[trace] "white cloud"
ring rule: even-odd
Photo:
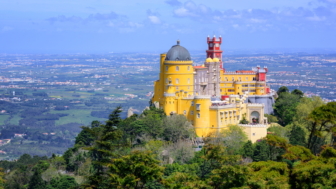
[[[300,7],[296,8],[292,7],[287,7],[268,9],[243,9],[239,10],[231,9],[223,9],[219,7],[215,9],[213,9],[202,4],[197,4],[192,1],[188,1],[180,7],[176,7],[173,11],[174,17],[187,18],[205,24],[216,24],[221,27],[236,29],[249,30],[252,28],[256,31],[277,30],[275,31],[287,30],[295,25],[307,30],[312,27],[315,28],[319,27],[326,29],[336,28],[336,7],[332,5],[330,7],[330,3],[336,2],[336,0],[320,0],[318,1],[328,2],[329,4],[312,7]],[[273,25],[273,27],[268,27],[269,23]]]
[[[154,24],[160,24],[161,23],[160,19],[156,16],[152,15],[153,16],[148,16],[149,20]]]
[[[112,21],[109,21],[107,25],[107,26],[112,27],[116,26],[115,25]]]
[[[261,19],[251,18],[250,21],[250,22],[255,23],[262,23],[267,21],[263,19]]]
[[[5,32],[13,30],[15,28],[13,28],[9,26],[4,26],[1,31]]]
[[[327,18],[323,17],[321,17],[314,15],[315,16],[307,17],[308,20],[315,21],[323,21]]]
[[[195,15],[190,13],[189,10],[185,9],[187,8],[181,7],[183,8],[179,8],[174,11],[174,13],[176,16],[183,17],[191,16],[195,16]]]
[[[134,22],[129,22],[129,26],[133,27],[134,28],[139,28],[143,27],[143,24],[141,24]]]

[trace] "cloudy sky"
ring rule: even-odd
[[[206,46],[206,37],[215,35],[223,38],[223,49],[274,49],[281,48],[288,49],[299,48],[312,49],[316,48],[325,49],[336,49],[336,0],[194,0],[188,1],[180,0],[34,0],[0,0],[0,53],[96,53],[119,52],[165,52],[179,39],[182,45],[191,50],[204,50]]]

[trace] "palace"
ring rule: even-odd
[[[181,46],[179,41],[165,54],[161,54],[160,59],[160,69],[159,80],[155,81],[154,86],[154,95],[151,102],[156,106],[164,109],[166,115],[179,114],[183,114],[194,126],[197,136],[204,137],[218,133],[221,129],[225,129],[228,125],[233,124],[243,127],[249,139],[253,142],[267,135],[267,119],[263,113],[272,113],[273,94],[266,82],[267,67],[261,68],[259,65],[251,70],[243,70],[232,72],[226,71],[223,65],[221,45],[222,41],[221,37],[217,38],[214,36],[213,38],[207,37],[208,50],[206,50],[206,58],[203,66],[194,66],[189,51],[185,48]]]

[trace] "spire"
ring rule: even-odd
[[[177,45],[180,45],[180,40],[177,40]]]

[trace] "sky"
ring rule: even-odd
[[[222,36],[222,49],[336,49],[336,0],[187,0],[94,0],[0,0],[0,53],[90,53],[133,52],[149,53],[156,52],[165,52],[179,40],[184,47],[191,51],[202,51],[206,49],[206,36]]]

